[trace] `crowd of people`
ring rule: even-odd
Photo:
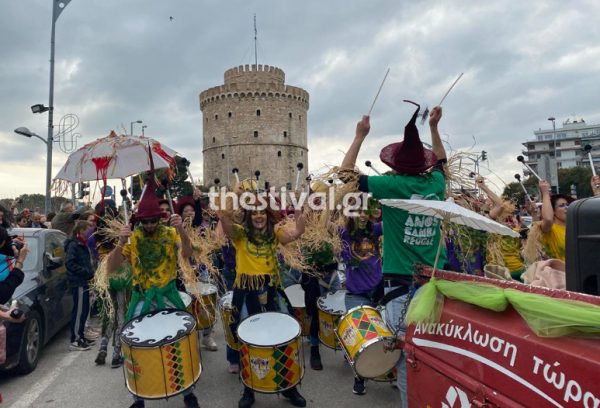
[[[298,241],[301,248],[311,209],[295,207],[294,211],[256,210],[209,209],[198,190],[190,197],[180,197],[174,202],[156,195],[157,186],[152,173],[148,179],[143,196],[126,224],[114,201],[104,200],[93,209],[84,208],[76,212],[71,202],[63,204],[59,213],[43,215],[38,212],[16,211],[16,201],[10,209],[0,206],[0,304],[9,301],[14,290],[23,280],[22,266],[27,254],[27,245],[16,248],[8,231],[12,228],[53,228],[65,232],[65,264],[74,302],[71,325],[70,349],[80,351],[90,350],[100,337],[95,364],[106,364],[109,342],[112,346],[111,367],[119,367],[124,363],[119,334],[124,322],[157,310],[188,308],[180,294],[186,291],[190,279],[217,285],[219,297],[231,290],[232,318],[227,327],[238,341],[237,328],[246,317],[266,312],[295,313],[284,289],[291,284],[301,284],[309,323],[310,369],[324,370],[320,354],[318,302],[324,295],[343,289],[346,311],[362,305],[385,307],[385,323],[401,340],[406,330],[403,318],[415,289],[414,277],[415,265],[428,265],[443,269],[489,277],[564,288],[565,235],[567,209],[573,198],[562,194],[552,194],[548,181],[539,181],[539,205],[533,199],[520,208],[491,190],[482,176],[475,177],[479,194],[449,190],[446,152],[438,130],[443,110],[436,106],[429,115],[430,150],[421,142],[416,123],[421,108],[417,108],[404,129],[404,141],[383,147],[380,158],[392,171],[385,175],[369,176],[358,174],[355,164],[362,145],[370,130],[370,118],[366,115],[357,123],[355,137],[337,171],[340,183],[355,183],[358,190],[372,196],[356,217],[346,217],[341,223],[328,219],[325,234],[342,242],[338,251],[332,243],[334,239],[324,239],[321,245],[302,248],[303,270],[287,264],[280,250]],[[450,224],[442,235],[439,219],[427,216],[416,216],[398,208],[379,205],[378,200],[390,198],[444,200],[451,196],[455,202],[520,232],[521,238],[501,237]],[[221,243],[211,254],[211,266],[199,261],[195,254],[199,251],[192,237],[217,238]],[[405,359],[402,355],[394,372],[402,406],[408,406]],[[240,376],[241,352],[227,344],[227,371]],[[306,400],[294,385],[280,392],[294,406],[306,406]],[[239,408],[251,407],[255,403],[254,389],[244,382]],[[108,278],[107,295],[96,294],[92,283],[102,269]],[[214,351],[219,349],[209,328],[200,331],[203,348]],[[199,402],[191,387],[182,392],[186,407],[199,407]],[[366,380],[356,373],[352,390],[357,395],[366,394]],[[260,194],[254,183],[247,186],[240,183],[232,190]],[[591,179],[593,193],[600,197],[600,176]],[[23,321],[10,316],[12,310],[0,311],[0,319],[15,322]],[[145,407],[144,399],[135,395],[131,408]],[[562,279],[547,279],[548,268],[564,275]],[[86,323],[90,317],[99,316],[100,330]],[[110,234],[113,220],[120,220],[119,229]],[[193,272],[192,279],[183,272],[185,263]],[[531,226],[523,223],[527,216],[533,218]],[[313,183],[311,192],[317,190],[320,183]],[[437,251],[440,241],[444,244],[441,253]]]

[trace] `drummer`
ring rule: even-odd
[[[133,275],[132,297],[127,314],[128,319],[153,311],[172,307],[185,310],[185,306],[177,290],[175,282],[177,271],[177,251],[181,250],[182,257],[189,258],[192,254],[192,249],[190,241],[183,228],[181,216],[177,214],[172,215],[170,221],[171,228],[160,223],[161,212],[156,194],[156,182],[151,172],[144,196],[138,205],[138,211],[134,218],[140,223],[131,231],[129,225],[124,226],[120,232],[118,244],[110,254],[108,260],[108,267],[109,273],[114,271],[126,260],[131,264]],[[199,407],[198,401],[191,388],[183,392],[185,406],[189,408],[195,408]],[[134,402],[129,408],[141,408],[145,406],[143,399],[134,396]]]
[[[417,199],[443,200],[445,195],[445,178],[443,165],[446,161],[446,154],[438,130],[438,124],[442,116],[442,109],[438,106],[433,108],[429,116],[432,150],[426,149],[420,140],[416,123],[420,108],[415,111],[404,132],[404,141],[386,146],[380,153],[381,160],[393,169],[396,174],[377,176],[359,176],[359,190],[366,192],[371,192],[375,198]],[[384,206],[382,211],[384,230],[384,250],[383,267],[385,296],[381,303],[386,304],[386,315],[390,326],[404,334],[405,328],[401,320],[408,305],[408,294],[412,281],[414,263],[433,265],[441,236],[438,222],[431,217],[409,215],[407,211],[391,207]],[[360,148],[370,129],[369,116],[364,116],[357,124],[355,137],[343,160],[341,168],[353,171]],[[403,408],[407,406],[406,371],[405,355],[398,362],[398,384]],[[446,254],[443,250],[440,255],[437,267],[442,268],[446,261]],[[430,225],[426,229],[419,225]]]
[[[369,210],[360,212],[357,217],[348,217],[345,227],[341,229],[340,233],[342,241],[342,260],[346,267],[345,271],[346,277],[346,295],[345,302],[347,310],[364,305],[375,306],[381,299],[384,293],[381,257],[379,246],[379,239],[382,234],[382,227],[381,222],[374,223],[370,220],[371,214]],[[364,380],[356,375],[354,382],[353,393],[359,395],[364,395],[366,391]]]
[[[267,311],[280,311],[288,312],[280,302],[281,297],[278,290],[279,282],[279,273],[276,255],[278,244],[285,245],[297,239],[304,232],[305,220],[301,210],[295,212],[296,228],[292,232],[275,227],[281,214],[273,208],[268,207],[263,210],[256,208],[245,212],[242,224],[234,223],[232,210],[221,210],[219,215],[225,235],[231,239],[236,251],[236,276],[233,289],[233,316],[232,333],[236,333],[240,321],[244,314],[251,315]],[[302,407],[306,406],[306,401],[294,387],[281,393],[295,406]],[[255,402],[254,391],[248,387],[244,387],[243,395],[239,402],[239,408],[250,408]]]

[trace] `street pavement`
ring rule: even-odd
[[[122,368],[112,370],[109,365],[111,349],[105,366],[96,366],[94,362],[97,346],[88,351],[68,351],[69,334],[67,327],[46,346],[35,371],[26,376],[17,376],[4,373],[0,374],[0,393],[4,399],[0,407],[20,408],[29,407],[59,408],[92,407],[127,407],[133,402],[126,388]],[[324,371],[313,371],[309,365],[309,344],[304,342],[306,372],[299,391],[306,398],[308,407],[336,408],[341,407],[397,408],[401,406],[397,389],[389,383],[367,382],[367,395],[359,396],[352,394],[353,375],[341,352],[321,347]],[[219,345],[219,352],[202,351],[203,372],[194,390],[202,408],[236,408],[243,388],[237,376],[228,373],[222,328],[218,321],[215,330],[215,339]],[[281,396],[256,393],[255,408],[293,407],[288,401]],[[182,396],[177,396],[168,400],[146,401],[146,408],[184,407]]]

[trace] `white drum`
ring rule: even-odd
[[[299,355],[302,349],[300,333],[300,324],[291,316],[277,312],[267,312],[250,316],[240,323],[237,332],[241,345],[240,349],[241,377],[244,384],[255,391],[267,393],[275,393],[284,391],[293,387],[300,382],[304,374],[303,355]]]

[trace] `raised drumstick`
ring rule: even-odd
[[[377,175],[381,175],[381,174],[378,170],[373,167],[371,161],[367,160],[366,162],[365,160],[365,165],[373,170]]]
[[[523,164],[532,174],[533,175],[540,181],[541,179],[537,173],[526,163],[523,156],[519,155],[517,158],[517,160]]]
[[[389,73],[390,69],[391,68],[388,68],[377,92],[373,102],[367,114],[367,116],[370,116],[374,106],[377,100],[381,90]]]

